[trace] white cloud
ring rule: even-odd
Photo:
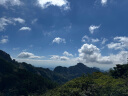
[[[89,45],[90,44],[85,44],[78,50],[79,54],[79,60],[84,62],[88,63],[92,62],[91,63],[107,64],[112,64],[112,63],[109,58],[109,56],[101,56],[100,49],[95,46],[91,44]]]
[[[65,56],[61,56],[60,59],[60,60],[65,61],[67,61],[69,58]]]
[[[122,49],[120,50],[128,49],[128,37],[124,37],[126,36],[122,37],[115,37],[114,40],[116,42],[111,42],[111,43],[107,45],[109,49],[116,49],[114,50]]]
[[[22,4],[23,3],[19,0],[0,0],[0,5],[7,6],[5,7],[9,6],[13,6],[17,5],[18,6]]]
[[[90,38],[86,35],[82,38],[82,42],[85,42],[90,41]]]
[[[52,55],[50,59],[55,60],[59,60],[61,58],[57,55]]]
[[[8,42],[8,39],[5,39],[5,38],[1,40],[0,43],[4,44]]]
[[[26,21],[24,19],[20,18],[9,18],[3,17],[1,18],[0,19],[0,31],[4,31],[6,26],[11,25],[9,24],[15,25],[16,22],[20,23],[24,23]]]
[[[102,64],[109,65],[110,64],[109,68],[111,68],[111,64],[113,66],[117,64],[126,64],[127,63],[128,51],[121,51],[116,54],[111,54],[108,56],[102,56],[99,47],[98,49],[95,45],[89,44],[85,44],[78,50],[79,54],[79,61],[84,63],[91,64],[91,63],[96,64]],[[100,65],[99,66],[100,68]]]
[[[102,7],[103,6],[107,4],[107,0],[101,0]]]
[[[69,7],[70,5],[68,1],[66,0],[37,0],[38,5],[42,7],[44,9],[52,5],[55,6],[56,6],[64,8],[64,10],[67,10],[71,8]]]
[[[117,43],[111,42],[111,43],[107,45],[109,49],[115,49],[116,50],[121,49],[125,46],[121,46],[121,43]]]
[[[1,31],[5,30],[5,26],[9,25],[7,24],[12,24],[13,22],[9,19],[2,17],[4,18],[0,18],[0,31]]]
[[[83,37],[82,38],[82,42],[87,42],[85,43],[92,41],[90,42],[94,43],[101,41],[97,38],[96,39],[89,37],[86,35]]]
[[[69,59],[68,57],[64,56],[55,55],[51,55],[51,59],[50,57],[51,60],[56,60],[65,61]]]
[[[57,37],[51,42],[55,43],[59,43],[58,44],[62,43],[66,43],[65,39],[58,37]]]
[[[0,41],[1,44],[4,44],[8,42],[8,36],[2,36],[2,39]]]
[[[120,42],[124,43],[128,43],[128,37],[124,37],[126,36],[122,37],[115,37],[114,40],[118,40]]]
[[[100,24],[99,26],[91,25],[89,28],[90,33],[93,34],[95,30],[100,28]]]
[[[15,22],[18,22],[22,24],[25,23],[25,20],[21,18],[13,18]]]
[[[92,41],[93,43],[101,41],[97,38],[96,39],[92,39]]]
[[[18,56],[18,58],[25,59],[40,59],[42,57],[40,56],[36,56],[32,53],[26,52],[21,52]]]
[[[23,27],[18,30],[22,31],[31,31],[31,28],[29,27]]]
[[[71,57],[72,57],[74,56],[66,51],[64,51],[63,55]]]
[[[105,41],[109,41],[105,38],[104,37],[101,43],[101,44],[105,44],[107,42]]]
[[[126,64],[127,62],[128,55],[128,51],[120,51],[119,53],[115,54],[111,54],[110,56],[110,60],[113,61],[114,64]]]

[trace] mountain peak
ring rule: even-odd
[[[88,67],[82,63],[77,63],[76,67],[77,66],[86,67]]]

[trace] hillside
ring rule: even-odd
[[[46,78],[45,78],[42,76],[40,76],[31,72],[27,70],[23,69],[17,67],[16,63],[13,63],[12,59],[11,62],[9,56],[10,55],[5,54],[2,58],[2,56],[0,56],[0,96],[18,96],[22,95],[27,96],[29,94],[41,94],[45,92],[49,89],[55,88],[56,86],[56,84]]]
[[[96,72],[91,75],[84,76],[84,75],[78,78],[72,80],[63,85],[62,86],[47,92],[46,94],[40,96],[128,96],[128,81],[127,81],[128,79],[117,78],[117,79],[112,77],[112,76],[107,75],[99,72]]]

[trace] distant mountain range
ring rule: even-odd
[[[58,66],[52,71],[48,69],[40,67],[35,67],[30,64],[24,63],[26,62],[20,63],[16,61],[11,59],[10,55],[5,52],[1,50],[0,51],[0,96],[3,94],[6,94],[2,96],[15,96],[23,95],[34,94],[38,93],[39,94],[43,92],[45,92],[50,89],[54,88],[57,86],[57,82],[58,84],[62,84],[72,79],[80,76],[83,74],[92,73],[100,70],[97,69],[95,68],[90,68],[85,65],[81,63],[78,63],[77,65],[69,67],[70,68]]]
[[[98,69],[94,68],[87,67],[87,66],[81,63],[77,63],[77,65],[73,66],[68,67],[70,68],[64,67],[59,66],[54,69],[54,72],[58,73],[62,75],[64,75],[62,76],[68,79],[68,81],[74,78],[79,77],[84,74],[87,74],[99,71]]]

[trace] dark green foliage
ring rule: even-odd
[[[128,86],[126,84],[125,80],[121,79],[115,79],[112,77],[99,72],[95,73],[91,74],[93,75],[84,76],[74,79],[70,81],[63,85],[62,86],[50,91],[43,95],[41,96],[128,96]]]
[[[128,64],[120,65],[118,64],[117,66],[112,69],[107,73],[95,72],[93,74],[89,74],[87,75],[83,74],[81,77],[74,79],[59,87],[55,89],[50,91],[43,95],[41,96],[128,96]]]
[[[34,71],[34,67],[30,65],[28,65],[24,63],[19,63],[15,61],[11,60],[10,62],[10,60],[6,60],[6,56],[11,57],[7,55],[9,54],[5,54],[4,57],[0,56],[0,96],[18,96],[22,95],[27,96],[30,94],[30,95],[35,94],[37,95],[42,94],[48,90],[56,87],[56,84],[51,81],[50,80],[34,73],[37,71]],[[23,67],[24,65],[24,69]]]
[[[114,77],[117,78],[128,78],[128,64],[121,65],[119,64],[117,65],[115,65],[117,66],[112,69],[111,68],[109,73]]]

